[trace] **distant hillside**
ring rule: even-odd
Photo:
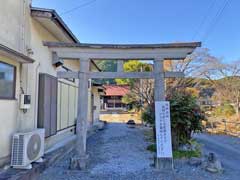
[[[112,60],[102,60],[100,61],[94,61],[99,68],[104,72],[116,72],[117,70],[117,65],[116,61]],[[103,84],[116,84],[115,79],[98,79],[93,81]]]

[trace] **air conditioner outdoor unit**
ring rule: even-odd
[[[35,130],[30,132],[22,133],[17,133],[13,135],[12,146],[11,166],[14,168],[27,169],[31,169],[32,167],[31,163],[34,162],[38,161],[43,156],[44,152],[44,140],[45,130],[43,129],[37,129]]]

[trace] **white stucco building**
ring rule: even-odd
[[[78,84],[77,79],[56,79],[57,71],[79,71],[79,62],[70,60],[66,61],[54,58],[54,54],[49,51],[48,47],[43,46],[43,41],[78,43],[78,40],[54,10],[35,8],[31,8],[31,0],[9,0],[1,3],[0,10],[0,104],[0,167],[9,162],[11,153],[11,138],[14,133],[19,132],[30,131],[38,127],[45,128],[46,132],[45,145],[46,150],[50,148],[57,143],[70,136],[74,136],[75,122],[77,114],[77,94]],[[88,93],[90,109],[88,113],[89,128],[98,121],[100,107],[99,86],[93,86],[89,82],[89,91]],[[30,108],[26,110],[20,109],[20,94],[28,94],[31,98]],[[92,61],[91,66],[91,70],[99,71],[98,67]]]

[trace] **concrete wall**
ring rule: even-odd
[[[27,49],[30,43],[30,37],[29,30],[30,26],[29,21],[30,17],[29,0],[9,0],[7,1],[1,2],[0,9],[0,43],[8,47],[27,55]],[[14,65],[16,68],[16,95],[14,100],[4,100],[0,99],[0,125],[0,135],[1,139],[0,144],[0,166],[4,163],[9,160],[10,149],[11,145],[11,138],[14,133],[20,130],[21,125],[20,123],[20,119],[23,119],[23,113],[19,109],[19,95],[21,91],[20,88],[22,85],[19,80],[24,76],[22,72],[23,67],[19,63],[12,59],[7,57],[0,54],[0,61],[2,61]]]
[[[16,67],[16,91],[15,93],[16,95],[14,100],[6,100],[0,99],[0,135],[1,139],[0,144],[0,165],[5,162],[8,161],[9,151],[10,153],[11,139],[12,135],[17,131],[19,125],[19,121],[17,119],[19,112],[18,110],[19,104],[18,98],[20,93],[20,64],[13,60],[8,58],[9,57],[1,56],[0,54],[0,61],[13,65]]]
[[[0,10],[0,43],[5,45],[11,48],[24,53],[26,52],[27,46],[29,46],[29,33],[28,35],[29,29],[29,17],[30,11],[28,7],[29,7],[30,0],[9,0],[2,2],[1,1]]]

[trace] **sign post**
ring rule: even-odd
[[[171,131],[170,111],[170,105],[168,101],[156,101],[155,104],[155,117],[156,133],[156,137],[157,155],[157,159],[167,159],[171,161],[171,167],[173,167],[172,158],[172,150]]]

